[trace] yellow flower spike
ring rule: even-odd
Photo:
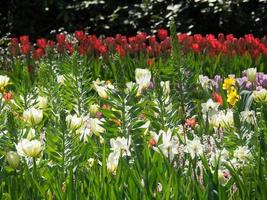
[[[227,95],[227,102],[232,106],[234,106],[237,102],[239,99],[239,95],[237,94],[237,90],[234,88],[232,88]]]
[[[233,76],[229,76],[231,77],[225,79],[223,84],[223,88],[224,90],[228,90],[232,87],[235,86],[235,80]]]

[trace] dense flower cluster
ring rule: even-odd
[[[10,43],[10,50],[13,56],[21,54],[31,56],[35,59],[38,59],[46,55],[51,51],[55,51],[61,54],[66,53],[72,54],[76,48],[80,55],[97,56],[105,56],[116,53],[123,57],[127,55],[131,56],[143,54],[147,55],[149,57],[157,57],[161,55],[169,55],[171,51],[170,37],[166,29],[159,29],[156,35],[148,35],[142,31],[135,36],[131,36],[129,37],[118,34],[114,37],[99,38],[94,35],[89,35],[82,31],[75,31],[74,35],[69,35],[61,33],[56,35],[56,41],[47,40],[44,38],[37,39],[35,44],[30,43],[29,36],[24,35],[17,38],[11,38]],[[215,35],[209,34],[203,36],[200,34],[191,35],[185,34],[178,34],[177,37],[182,49],[186,53],[192,53],[213,56],[221,54],[230,56],[239,55],[249,55],[256,58],[262,55],[267,56],[267,42],[266,37],[259,39],[250,34],[243,36],[245,37],[236,38],[231,34],[225,35],[220,33],[217,38]]]

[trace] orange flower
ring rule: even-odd
[[[190,118],[186,119],[186,122],[185,122],[187,126],[192,127],[190,128],[194,128],[196,124],[196,119],[194,118]]]
[[[219,93],[215,92],[213,92],[212,95],[215,102],[217,102],[221,107],[223,105],[223,101],[222,97]]]

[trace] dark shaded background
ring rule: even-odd
[[[153,33],[159,28],[168,26],[170,18],[174,17],[177,24],[177,32],[183,32],[200,33],[204,34],[211,33],[215,34],[222,33],[232,33],[237,36],[241,36],[248,33],[253,33],[256,37],[261,37],[267,34],[267,4],[262,0],[249,0],[246,2],[239,0],[232,1],[222,0],[208,0],[200,0],[198,3],[193,0],[170,1],[158,0],[122,0],[118,1],[106,0],[90,0],[86,1],[78,0],[0,0],[0,36],[3,36],[10,32],[12,36],[27,34],[33,39],[40,37],[52,37],[53,35],[49,34],[51,30],[57,30],[62,27],[69,32],[73,32],[78,29],[86,29],[91,34],[113,36],[118,33],[129,35],[134,35],[138,31],[144,31],[148,33]]]

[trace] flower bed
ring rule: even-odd
[[[211,35],[204,37],[172,34],[171,42],[166,31],[160,29],[157,42],[141,33],[134,37],[122,37],[99,39],[93,36],[87,36],[82,32],[75,32],[76,42],[72,43],[61,34],[57,36],[57,44],[43,39],[37,40],[37,47],[33,49],[27,37],[20,37],[20,40],[12,39],[10,49],[12,53],[10,70],[0,77],[1,105],[0,150],[0,175],[1,179],[0,192],[0,199],[155,199],[239,199],[262,199],[266,198],[267,164],[266,152],[267,134],[266,120],[267,116],[267,75],[253,67],[245,70],[228,68],[220,69],[222,73],[214,76],[218,69],[206,71],[200,66],[187,67],[191,57],[191,63],[214,56],[222,62],[236,54],[245,60],[247,56],[256,62],[267,54],[264,42],[249,35],[239,39],[229,36],[216,39]],[[161,48],[157,54],[150,55],[149,48],[155,50],[152,44]],[[151,58],[155,59],[152,64],[146,62]],[[138,50],[132,50],[136,44]],[[259,62],[258,68],[265,62]],[[210,78],[204,74],[212,74]]]

